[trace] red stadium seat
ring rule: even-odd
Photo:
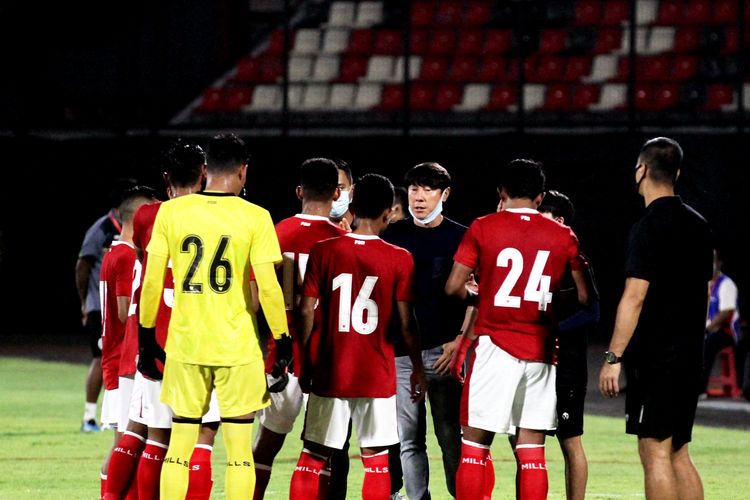
[[[417,1],[412,4],[411,15],[411,22],[412,26],[421,27],[429,27],[433,24],[435,16],[435,3],[432,1]]]
[[[588,109],[599,101],[601,90],[599,85],[586,84],[588,85],[577,85],[574,92],[571,106],[573,110],[580,111],[584,111]]]
[[[463,86],[452,84],[444,84],[439,86],[436,92],[434,106],[435,110],[440,111],[448,111],[461,102],[463,94]]]
[[[556,56],[542,56],[537,63],[535,73],[531,70],[527,81],[552,82],[557,82],[562,81],[565,69],[565,61],[563,58]]]
[[[684,23],[684,5],[682,0],[660,0],[657,17],[658,24],[671,25],[678,25]]]
[[[509,30],[489,30],[486,34],[483,53],[488,54],[499,54],[507,52],[512,47],[512,32]]]
[[[685,10],[685,20],[692,24],[707,24],[711,22],[712,16],[712,6],[710,0],[688,0]]]
[[[260,63],[258,59],[253,57],[245,57],[238,62],[236,68],[236,72],[233,79],[236,81],[247,82],[255,81],[257,79],[260,68]]]
[[[637,84],[635,90],[635,105],[636,109],[649,111],[654,109],[654,90],[652,85],[648,84]]]
[[[482,26],[490,21],[492,13],[492,7],[489,1],[483,0],[469,0],[463,18],[463,26]]]
[[[736,23],[739,16],[739,5],[737,0],[715,0],[713,11],[712,22],[719,24],[727,24]]]
[[[549,54],[558,53],[565,50],[567,41],[567,31],[563,29],[547,29],[542,32],[539,45],[539,52]]]
[[[448,80],[456,82],[466,82],[473,81],[477,73],[478,61],[475,57],[456,57],[453,61],[448,74]]]
[[[414,83],[410,89],[410,108],[416,111],[423,111],[430,110],[434,107],[435,95],[435,90],[434,86],[426,84]]]
[[[258,75],[258,81],[265,83],[272,83],[277,81],[283,75],[283,61],[281,57],[266,57],[261,60],[260,65],[260,69]]]
[[[404,97],[403,90],[403,86],[400,84],[390,84],[384,86],[382,92],[381,103],[375,108],[382,111],[398,111],[402,109],[404,104],[403,101]]]
[[[429,52],[432,54],[451,54],[455,51],[456,43],[456,34],[455,30],[441,29],[432,32],[429,48]]]
[[[480,30],[466,30],[459,33],[458,38],[458,43],[457,52],[460,54],[478,54],[482,52],[482,46],[484,42],[484,32]]]
[[[220,88],[209,88],[203,91],[201,102],[198,107],[198,111],[209,113],[223,111],[225,107],[225,96],[224,89]]]
[[[630,18],[630,9],[629,0],[607,0],[603,8],[603,15],[601,20],[601,24],[606,25],[618,25],[626,21]]]
[[[481,61],[479,70],[477,76],[477,81],[489,83],[503,80],[506,72],[507,59],[489,56]]]
[[[265,53],[269,55],[278,55],[283,54],[284,50],[284,29],[277,29],[272,32],[269,40],[269,44]],[[289,46],[292,47],[294,46],[294,31],[290,31],[289,36]]]
[[[436,56],[430,56],[423,59],[421,66],[419,78],[418,79],[422,81],[435,82],[445,80],[447,73],[449,64],[447,58]]]
[[[609,29],[600,29],[597,34],[593,52],[596,54],[607,54],[620,48],[622,43],[622,30],[615,28],[611,28]]]
[[[571,91],[569,86],[557,84],[548,86],[545,93],[545,99],[541,110],[548,111],[563,111],[569,109],[571,104]]]
[[[629,77],[629,68],[630,68],[628,56],[621,56],[618,60],[617,72],[613,80],[622,82],[623,81],[627,81]]]
[[[602,20],[602,3],[598,0],[580,0],[576,2],[575,9],[575,16],[574,23],[581,26],[586,25],[596,25]]]
[[[654,92],[653,101],[654,109],[658,111],[674,108],[679,104],[680,97],[679,92],[679,86],[672,84],[664,84],[657,87]]]
[[[664,81],[669,79],[670,73],[669,57],[666,55],[658,55],[639,59],[637,66],[637,77],[644,81]]]
[[[349,45],[348,51],[357,54],[366,54],[368,55],[372,53],[375,32],[370,29],[358,29],[356,30],[352,30],[350,34]]]
[[[429,44],[429,34],[427,30],[420,29],[416,29],[411,32],[410,37],[410,50],[412,54],[416,55],[420,55],[424,54],[428,52]]]
[[[732,85],[722,84],[715,84],[709,86],[707,90],[707,95],[704,109],[710,111],[718,111],[722,110],[722,107],[731,105],[734,100],[734,89]]]
[[[444,26],[456,26],[462,23],[462,2],[455,0],[442,0],[437,9],[435,15],[435,21],[437,25]]]
[[[340,73],[337,81],[343,83],[352,83],[357,81],[366,74],[368,62],[367,58],[355,55],[346,56],[341,60]]]
[[[685,81],[694,78],[697,73],[698,67],[698,60],[696,56],[681,55],[673,57],[670,75],[670,79],[676,81]]]
[[[564,81],[573,82],[578,82],[584,77],[590,75],[592,68],[592,56],[575,56],[568,58],[563,78]]]
[[[225,110],[231,112],[239,112],[243,106],[250,104],[252,99],[252,87],[246,87],[232,87],[226,90],[225,91]]]
[[[399,30],[389,29],[376,31],[373,53],[375,54],[396,55],[403,52],[401,37],[401,33]]]
[[[697,29],[693,27],[680,27],[675,31],[674,46],[674,52],[687,52],[692,51],[698,48],[700,41],[700,35]]]
[[[517,87],[510,85],[502,85],[494,87],[491,91],[489,101],[485,109],[489,111],[506,111],[509,107],[517,104]]]

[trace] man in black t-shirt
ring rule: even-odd
[[[453,257],[467,228],[442,215],[442,207],[451,192],[451,178],[447,170],[437,163],[429,162],[417,165],[408,171],[404,178],[408,193],[408,210],[411,216],[401,221],[391,224],[382,237],[385,241],[407,249],[412,253],[415,264],[415,283],[417,298],[415,305],[423,361],[430,385],[428,393],[434,428],[441,451],[447,486],[450,494],[455,497],[455,477],[461,454],[461,432],[459,414],[462,386],[449,372],[449,365],[466,312],[465,306],[449,298],[443,290],[453,264]],[[398,429],[400,438],[400,455],[407,495],[411,499],[430,499],[428,459],[426,449],[426,408],[424,402],[414,403],[410,396],[411,362],[403,346],[396,343]]]
[[[627,258],[625,288],[618,307],[613,334],[600,374],[600,391],[607,397],[616,397],[619,391],[620,357],[624,358],[627,382],[626,407],[626,433],[638,435],[639,453],[644,470],[646,499],[703,498],[702,480],[688,453],[700,387],[707,287],[712,274],[712,244],[710,230],[706,220],[674,194],[674,185],[680,173],[682,150],[675,140],[659,137],[646,142],[641,150],[635,170],[636,184],[645,201],[646,213],[631,229]]]

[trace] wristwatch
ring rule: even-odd
[[[606,351],[605,354],[605,359],[606,363],[611,364],[616,364],[621,362],[622,358],[621,356],[617,356],[614,352]]]

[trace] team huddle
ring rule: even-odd
[[[405,175],[410,218],[393,222],[394,186],[384,175],[366,174],[354,180],[348,166],[339,160],[312,158],[302,163],[296,192],[302,211],[274,225],[268,211],[239,197],[249,175],[244,142],[230,133],[212,137],[205,152],[197,145],[178,141],[166,154],[165,177],[170,201],[158,202],[155,190],[138,186],[125,193],[120,208],[123,230],[106,255],[101,270],[102,356],[105,390],[101,421],[116,428],[115,442],[102,467],[102,499],[208,499],[212,490],[211,451],[220,425],[227,455],[225,486],[227,499],[263,498],[271,476],[274,459],[304,408],[303,445],[288,489],[290,499],[345,498],[350,433],[358,435],[364,472],[362,499],[393,499],[404,485],[409,498],[430,498],[425,442],[425,400],[429,400],[450,496],[461,499],[491,499],[495,481],[490,449],[495,433],[507,434],[517,461],[516,495],[523,499],[546,499],[548,486],[544,448],[546,435],[557,435],[565,458],[568,498],[584,498],[588,468],[581,443],[586,382],[586,332],[598,322],[598,299],[593,273],[570,226],[574,208],[565,194],[547,190],[542,164],[526,159],[514,160],[500,171],[498,212],[477,218],[468,228],[445,217],[441,210],[452,189],[449,172],[437,163],[421,163]],[[254,417],[261,424],[253,443]]]

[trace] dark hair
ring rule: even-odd
[[[436,162],[424,162],[413,167],[405,174],[404,181],[406,186],[416,185],[428,187],[432,189],[439,189],[443,190],[451,185],[452,180],[450,175],[446,169]]]
[[[398,186],[394,188],[394,205],[399,203],[402,207],[405,214],[407,213],[408,205],[408,192],[406,188],[402,186]]]
[[[505,190],[509,198],[525,198],[534,199],[545,190],[545,185],[546,177],[541,163],[530,159],[513,159],[500,173],[498,188]]]
[[[538,208],[539,213],[551,213],[555,217],[562,217],[565,224],[570,225],[574,214],[574,206],[568,196],[556,190],[548,190],[541,204]]]
[[[120,214],[123,220],[131,220],[135,212],[138,200],[157,201],[159,198],[158,192],[154,189],[148,186],[138,185],[125,191],[122,196],[122,200],[119,207]]]
[[[390,180],[382,175],[369,173],[363,176],[356,183],[354,190],[354,195],[350,207],[355,216],[366,219],[375,219],[381,216],[384,211],[392,207],[394,198],[394,189]]]
[[[304,197],[316,201],[327,201],[331,200],[338,185],[338,170],[336,164],[332,160],[325,158],[312,158],[304,161],[300,168],[300,184],[304,193]]]
[[[200,178],[201,174],[201,170],[206,161],[205,153],[201,147],[197,144],[178,139],[169,148],[166,152],[163,159],[162,168],[163,172],[169,177],[169,182],[178,187],[187,187],[196,184]]]
[[[134,178],[128,177],[120,177],[115,179],[110,189],[107,194],[107,198],[109,201],[110,207],[118,208],[123,200],[123,194],[129,189],[138,185],[138,181]]]
[[[678,171],[682,163],[683,155],[682,149],[678,143],[670,138],[662,137],[656,137],[645,142],[641,149],[639,157],[641,162],[645,164],[651,171],[651,178],[656,182],[673,184],[676,180]]]
[[[333,158],[332,160],[335,164],[338,169],[343,171],[348,179],[350,184],[353,184],[354,180],[353,178],[352,171],[349,165],[345,160],[338,158]],[[338,181],[337,184],[338,186]]]
[[[244,141],[232,133],[223,133],[212,137],[209,141],[207,149],[207,159],[206,163],[209,171],[214,172],[229,173],[233,172],[248,161],[248,155]]]

